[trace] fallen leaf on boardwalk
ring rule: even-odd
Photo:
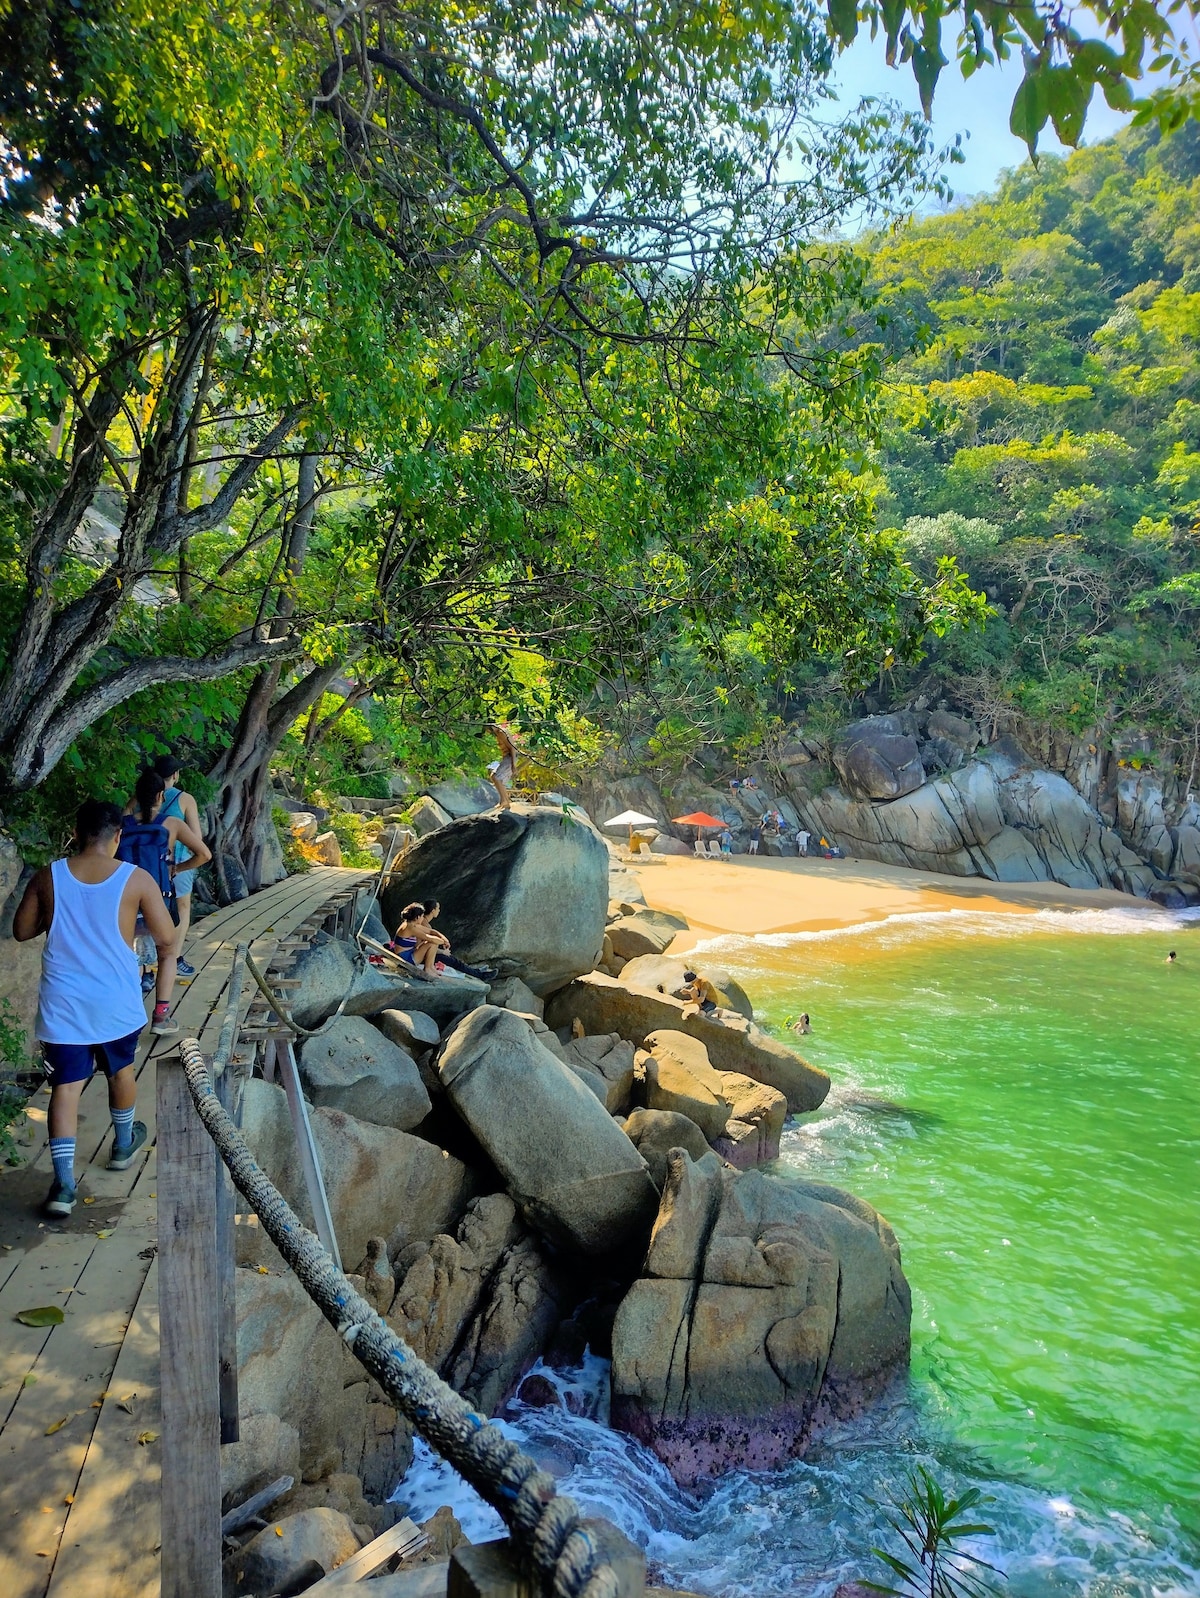
[[[44,1435],[48,1436],[52,1435],[65,1426],[70,1418],[70,1416],[64,1416],[63,1418],[47,1427]]]
[[[22,1387],[27,1387],[35,1384],[38,1379],[36,1374],[30,1372],[25,1375],[22,1382]]]
[[[118,1408],[131,1416],[134,1412],[133,1407],[133,1401],[136,1397],[136,1394],[131,1394],[127,1399],[122,1401],[118,1404]]]
[[[276,1525],[275,1529],[276,1535],[280,1537],[283,1535],[281,1526]]]
[[[84,1205],[93,1205],[96,1201],[95,1196],[88,1196],[83,1199]]]
[[[65,1496],[64,1500],[64,1504],[71,1505],[75,1502],[75,1495],[71,1494]]]
[[[268,1268],[260,1265],[257,1269],[258,1273],[265,1275],[269,1274]]]
[[[144,1431],[138,1435],[137,1440],[140,1446],[155,1442],[158,1438],[158,1433],[151,1431]]]
[[[107,1239],[113,1235],[112,1229],[102,1229],[95,1234],[98,1239]]]
[[[44,1327],[62,1324],[64,1320],[63,1310],[58,1306],[41,1306],[17,1312],[15,1318],[19,1323],[33,1327]]]

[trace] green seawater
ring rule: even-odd
[[[800,1172],[842,1185],[875,1203],[896,1229],[914,1296],[913,1389],[930,1418],[992,1471],[1098,1509],[1178,1524],[1189,1543],[1200,1539],[1200,930],[1163,916],[1108,912],[1011,917],[969,914],[904,918],[842,934],[718,943],[770,1025],[808,1010],[814,1030],[796,1046],[831,1075],[835,1087],[823,1109],[786,1135],[778,1173]]]

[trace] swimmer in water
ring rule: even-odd
[[[804,1012],[794,1021],[789,1021],[787,1024],[792,1031],[798,1034],[811,1034],[811,1028],[809,1013]]]
[[[1177,955],[1176,951],[1170,951],[1166,958],[1166,963],[1171,964],[1175,963],[1177,959]]]

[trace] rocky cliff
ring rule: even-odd
[[[1024,749],[1008,736],[984,747],[979,729],[953,712],[939,709],[868,717],[844,729],[827,753],[798,738],[748,769],[754,785],[733,787],[725,775],[689,772],[660,788],[647,776],[591,776],[578,795],[597,821],[630,804],[659,819],[661,830],[655,847],[670,851],[691,832],[670,826],[670,815],[699,807],[726,819],[740,853],[764,812],[779,811],[785,824],[781,837],[765,836],[763,853],[796,853],[794,833],[801,829],[839,844],[846,854],[902,866],[1005,882],[1050,881],[1074,888],[1114,888],[1174,908],[1200,902],[1200,806],[1171,775],[1160,776],[1141,750],[1102,750],[1088,739],[1050,740],[1036,752]]]

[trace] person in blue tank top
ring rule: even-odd
[[[193,887],[197,868],[212,856],[206,845],[202,857],[185,869],[179,869],[180,862],[187,860],[189,852],[183,843],[175,843],[175,891],[178,914],[178,928],[176,944],[177,976],[186,979],[195,975],[194,969],[183,957],[183,948],[190,924]],[[163,779],[166,785],[163,803],[159,813],[159,818],[178,817],[198,836],[203,837],[197,803],[192,794],[179,788],[180,760],[173,754],[168,753],[157,758],[152,767]]]
[[[108,1169],[126,1170],[148,1137],[145,1125],[133,1118],[136,1105],[135,1052],[146,1017],[134,944],[135,929],[140,917],[159,951],[160,1020],[156,1008],[155,1033],[178,1032],[180,1026],[165,1013],[174,970],[175,927],[157,883],[146,870],[115,858],[124,818],[119,805],[91,799],[81,806],[76,817],[76,853],[40,870],[29,883],[13,920],[13,937],[23,943],[45,932],[35,1031],[52,1084],[47,1130],[55,1177],[44,1207],[49,1217],[68,1217],[77,1202],[74,1161],[79,1104],[84,1086],[98,1068],[106,1073],[114,1133]]]

